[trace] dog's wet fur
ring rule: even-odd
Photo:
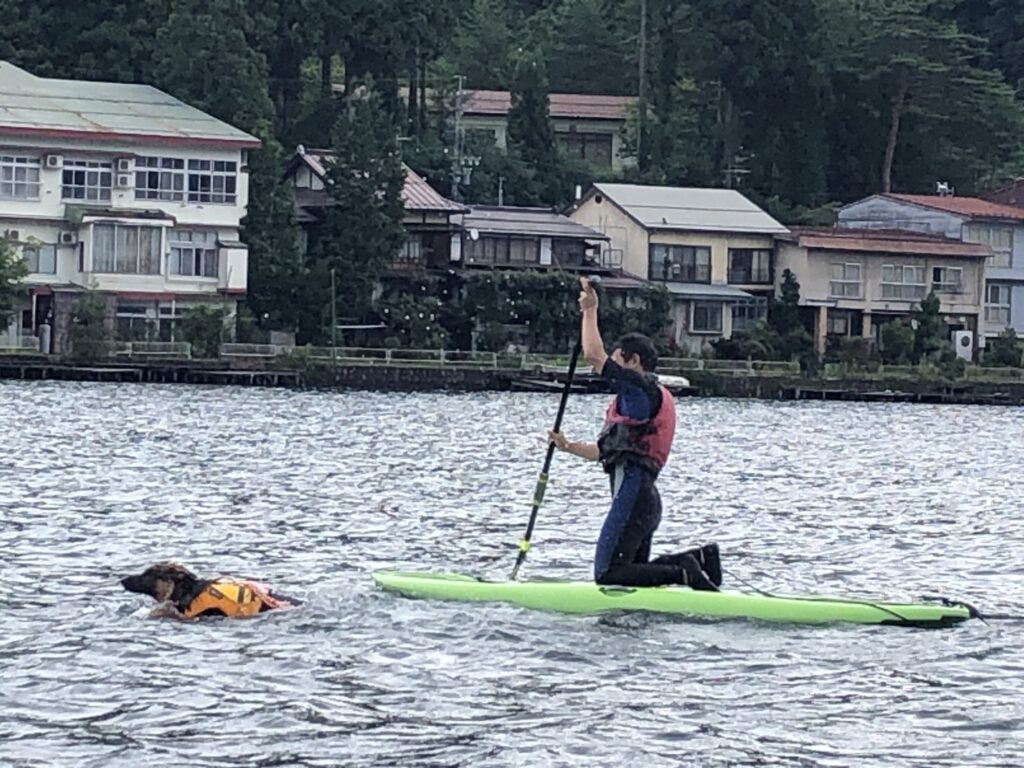
[[[168,601],[182,609],[210,584],[211,580],[201,579],[185,567],[177,563],[167,561],[154,564],[139,574],[122,578],[120,582],[124,589],[131,592],[148,595],[161,603]]]

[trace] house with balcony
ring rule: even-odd
[[[557,144],[564,155],[587,163],[595,168],[616,172],[635,165],[635,158],[623,155],[623,136],[629,110],[636,101],[634,97],[607,95],[551,93],[549,97],[549,115]],[[508,118],[512,103],[510,91],[469,89],[452,95],[452,110],[459,108],[459,125],[468,138],[494,145],[504,150],[508,144]],[[408,99],[408,89],[401,89],[402,99]],[[427,91],[432,104],[435,100],[433,91]]]
[[[600,245],[608,238],[548,208],[464,205],[448,200],[407,166],[402,194],[406,242],[391,264],[392,272],[420,269],[430,270],[515,268],[587,270],[602,270],[599,261]],[[294,189],[297,218],[303,229],[304,249],[314,240],[325,209],[334,204],[327,190],[330,152],[325,150],[306,150],[300,147],[284,172]]]
[[[72,308],[81,295],[92,290],[107,298],[108,317],[122,337],[173,340],[175,324],[195,305],[212,305],[233,312],[247,290],[248,249],[239,240],[239,226],[247,205],[246,151],[260,146],[257,139],[150,86],[40,78],[5,62],[0,62],[0,236],[13,243],[28,263],[30,297],[6,333],[10,340],[35,335],[43,322],[52,326],[52,352],[65,352]]]
[[[757,320],[767,316],[768,299],[775,291],[774,237],[789,230],[737,191],[729,189],[704,189],[597,183],[576,204],[570,218],[608,237],[600,255],[603,263],[620,263],[624,273],[663,284],[674,297],[671,334],[677,345],[697,354],[712,340],[731,337],[733,331],[750,329]]]
[[[825,353],[828,342],[850,337],[864,337],[873,345],[879,343],[881,326],[889,321],[908,317],[916,305],[933,289],[940,301],[940,310],[951,330],[969,331],[976,336],[982,324],[986,260],[993,255],[988,245],[951,240],[941,235],[901,230],[796,227],[789,233],[776,236],[776,265],[780,273],[787,268],[794,273],[800,284],[800,304],[813,310],[816,351],[820,355]]]
[[[985,274],[983,304],[978,343],[983,346],[986,338],[997,336],[1009,325],[1020,334],[1024,333],[1024,208],[974,197],[963,197],[950,194],[933,195],[877,194],[846,206],[838,211],[838,227],[854,229],[900,229],[943,236],[950,240],[986,246],[992,250],[984,266]],[[1005,195],[1012,199],[1013,190],[1005,190]]]
[[[394,269],[428,268],[447,269],[453,260],[458,262],[461,243],[461,218],[469,209],[438,194],[422,177],[406,166],[404,183],[401,195],[404,211],[405,245],[392,264]],[[309,149],[299,146],[284,171],[284,180],[292,186],[297,221],[301,229],[301,252],[303,256],[308,252],[310,242],[315,240],[326,209],[335,204],[326,188],[329,183],[328,170],[332,155],[331,150]]]

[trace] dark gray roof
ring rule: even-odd
[[[588,240],[609,240],[607,236],[574,221],[550,209],[499,206],[474,206],[463,218],[463,225],[466,230],[476,230],[481,233],[492,234],[523,235],[538,237],[549,237]]]

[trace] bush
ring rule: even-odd
[[[893,320],[881,326],[881,345],[880,354],[883,362],[892,365],[904,365],[909,364],[914,353],[915,341],[915,332],[910,326],[898,320]]]
[[[211,359],[219,357],[220,344],[224,338],[227,313],[223,308],[204,305],[198,305],[189,310],[180,325],[180,338],[192,345],[192,358],[205,359]]]
[[[104,358],[109,354],[113,335],[112,329],[107,325],[107,298],[101,294],[90,292],[78,299],[71,313],[69,333],[70,356],[75,360],[81,362],[91,362]]]
[[[1022,345],[1013,328],[1008,326],[1001,334],[988,345],[984,355],[984,365],[998,367],[1022,367]]]

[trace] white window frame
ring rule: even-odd
[[[216,232],[209,230],[173,229],[168,234],[168,261],[167,274],[172,277],[200,279],[219,279],[219,251]]]
[[[863,276],[863,265],[855,262],[833,262],[831,266],[831,277],[829,285],[829,294],[831,298],[841,298],[858,299],[862,298]],[[855,272],[855,278],[851,273]]]
[[[959,294],[963,292],[963,267],[951,267],[937,266],[932,268],[932,286],[934,291],[938,293],[946,293]]]
[[[161,227],[116,223],[97,223],[92,226],[92,273],[104,274],[161,275],[161,255],[160,244],[163,235]],[[97,233],[101,230],[108,228],[113,229],[111,261],[110,269],[105,261],[102,265],[102,269],[98,263],[97,242]],[[145,271],[141,271],[142,255],[143,231],[147,231],[147,238],[155,234],[158,239],[155,249],[155,253],[152,257],[151,268]],[[121,254],[120,230],[136,229],[134,254]],[[134,269],[119,269],[119,263],[123,258],[134,258]]]
[[[188,163],[188,203],[232,205],[236,204],[237,196],[238,165],[235,161],[190,159]]]
[[[1004,328],[1010,325],[1011,318],[1012,286],[1007,284],[989,283],[986,285],[985,304],[985,321],[989,324]]]
[[[135,161],[135,200],[183,201],[185,194],[185,162],[182,158],[160,157],[137,157]]]
[[[881,297],[882,301],[896,301],[919,302],[927,296],[927,284],[924,266],[886,264],[882,266]]]
[[[975,223],[970,223],[963,226],[962,237],[965,242],[983,244],[989,246],[994,254],[986,260],[986,266],[994,268],[1010,268],[1012,264],[1012,256],[1014,240],[1014,228],[1006,225]]]
[[[690,318],[690,332],[696,334],[722,334],[723,330],[723,306],[722,302],[705,301],[691,301]],[[708,314],[708,318],[717,317],[717,328],[697,328],[696,321],[698,307],[705,308],[709,308],[713,307],[718,311]]]
[[[731,307],[732,323],[732,332],[751,330],[756,325],[757,321],[767,318],[768,302],[767,298],[760,297],[756,297],[749,300],[738,302]],[[753,317],[744,317],[741,319],[737,318],[737,309],[743,309],[745,315],[753,315]]]
[[[13,200],[38,201],[40,197],[41,185],[41,162],[39,157],[8,155],[0,155],[0,199]]]
[[[56,246],[52,244],[40,244],[38,245],[23,245],[22,250],[22,256],[26,263],[30,274],[56,274]]]
[[[70,159],[65,159],[61,173],[61,200],[92,202],[111,202],[113,179],[113,164],[109,161],[101,161]],[[80,175],[80,181],[75,179],[75,175]],[[67,181],[71,174],[71,182]]]

